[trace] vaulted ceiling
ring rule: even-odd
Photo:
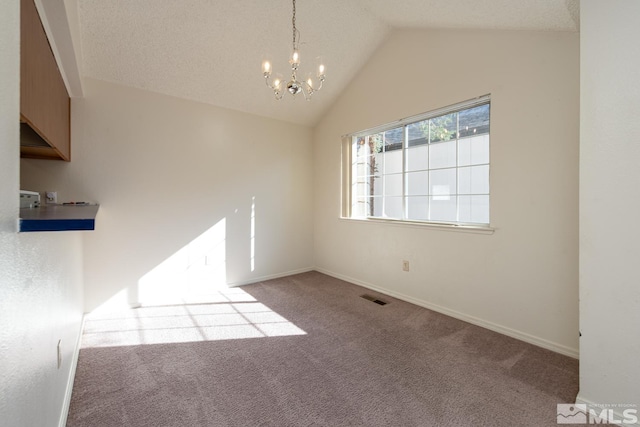
[[[260,62],[266,57],[270,58],[275,72],[288,76],[292,37],[292,0],[64,0],[68,15],[73,16],[78,28],[74,42],[79,76],[99,79],[312,127],[349,84],[377,48],[394,29],[423,29],[434,28],[557,31],[579,31],[578,0],[323,0],[297,0],[296,24],[300,32],[301,73],[315,71],[316,57],[322,56],[327,68],[325,87],[308,103],[299,95],[295,100],[288,94],[278,102],[263,81]]]

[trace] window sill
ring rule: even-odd
[[[358,218],[340,217],[340,220],[350,222],[355,222],[373,224],[382,224],[403,227],[429,229],[441,231],[446,231],[461,232],[477,234],[485,234],[489,235],[495,233],[495,228],[484,226],[465,225],[445,224],[431,222],[409,221],[375,218]]]

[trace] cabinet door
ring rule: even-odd
[[[29,125],[50,147],[21,147],[21,153],[23,157],[55,158],[70,161],[70,99],[33,0],[21,0],[21,114],[20,121]]]

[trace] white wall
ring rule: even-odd
[[[373,56],[314,132],[315,186],[315,264],[320,270],[474,322],[575,357],[578,350],[578,222],[579,35],[574,33],[443,31],[404,31],[394,33]],[[491,224],[497,231],[489,235],[340,220],[341,136],[486,94],[491,94]],[[402,272],[402,260],[410,260],[411,272]]]
[[[72,100],[72,161],[68,164],[37,160],[23,160],[22,179],[38,191],[59,190],[59,200],[96,201],[101,204],[95,231],[85,235],[85,281],[86,309],[90,310],[114,298],[130,303],[140,302],[140,280],[149,273],[168,268],[167,258],[174,261],[183,248],[213,227],[222,228],[225,240],[223,252],[209,253],[213,246],[196,255],[198,267],[186,261],[172,274],[183,277],[172,284],[145,282],[155,290],[195,285],[188,268],[201,268],[207,263],[223,263],[222,280],[235,284],[312,268],[312,159],[311,132],[308,128],[100,81],[87,79],[84,83],[85,98]],[[252,204],[255,210],[254,269],[251,271],[251,220]]]
[[[5,426],[57,426],[66,408],[64,401],[71,374],[74,351],[79,335],[82,316],[82,240],[80,232],[60,233],[16,233],[19,201],[19,47],[19,0],[0,2],[0,122],[0,421]],[[57,340],[62,340],[62,367],[57,367]]]
[[[580,327],[582,334],[580,342],[580,398],[583,402],[633,404],[640,408],[640,372],[638,368],[640,349],[640,274],[637,266],[640,255],[640,229],[638,225],[640,174],[640,121],[640,84],[638,77],[640,58],[637,42],[640,38],[638,23],[640,3],[634,0],[618,0],[610,2],[581,1],[581,99],[580,190]]]

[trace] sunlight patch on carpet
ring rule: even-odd
[[[142,307],[112,312],[98,311],[86,316],[82,348],[177,343],[300,335],[307,333],[246,293],[245,301],[225,302],[201,304],[187,304],[183,305]]]

